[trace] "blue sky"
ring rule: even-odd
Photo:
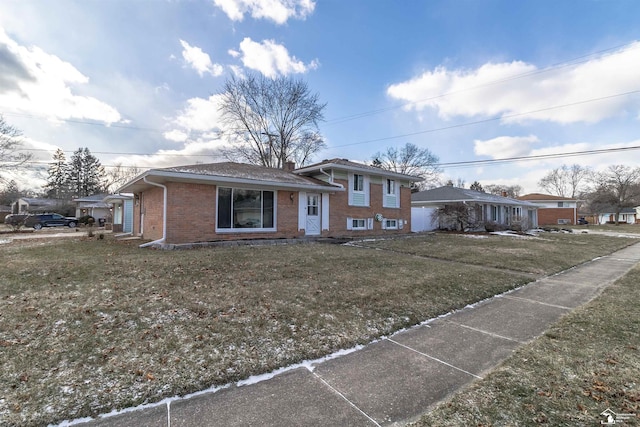
[[[29,173],[7,175],[26,187],[40,184],[54,149],[61,148],[70,156],[77,147],[87,147],[107,166],[122,164],[147,168],[223,160],[217,153],[222,145],[216,97],[227,77],[249,72],[300,77],[326,102],[325,121],[319,127],[329,147],[314,160],[337,157],[369,162],[374,153],[409,142],[431,151],[445,164],[443,177],[470,183],[521,185],[525,192],[539,191],[536,182],[552,168],[575,163],[600,169],[612,164],[640,165],[640,149],[615,150],[640,146],[640,2],[633,0],[496,1],[270,0],[121,0],[99,1],[69,0],[6,0],[0,3],[0,113],[25,134],[25,146],[33,150],[36,162]],[[505,158],[550,155],[591,150],[613,150],[605,154],[490,163]],[[452,167],[448,163],[489,161]]]

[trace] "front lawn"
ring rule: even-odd
[[[530,244],[537,248],[525,257],[531,265],[542,264],[535,272],[552,272],[633,243],[632,239],[575,235],[572,245],[562,243],[564,238],[546,234],[538,241],[491,236],[482,240],[439,234],[382,242],[395,250],[320,244],[217,248],[182,251],[139,250],[137,243],[100,239],[30,240],[1,244],[2,274],[0,300],[0,424],[37,425],[93,415],[227,383],[354,346],[524,284],[532,277],[483,268],[481,257],[490,265],[496,257],[494,242],[507,254],[521,252]],[[412,255],[416,246],[426,256],[438,254],[454,263]],[[556,245],[563,245],[564,256],[547,258]],[[472,259],[458,259],[458,253],[476,253]],[[514,270],[517,263],[506,265]]]

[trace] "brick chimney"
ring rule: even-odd
[[[295,162],[291,161],[286,161],[283,169],[290,172],[294,170],[295,168]]]

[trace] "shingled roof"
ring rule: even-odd
[[[169,181],[207,183],[223,183],[245,185],[258,185],[268,187],[274,187],[286,189],[294,189],[344,191],[339,187],[323,181],[290,172],[285,170],[247,164],[230,162],[219,162],[221,163],[199,164],[148,170],[120,188],[117,192],[136,192],[151,185],[144,182],[145,177],[151,181],[162,184]]]
[[[450,186],[442,186],[434,189],[413,193],[411,197],[412,203],[420,204],[420,202],[437,203],[455,203],[466,202],[508,205],[526,206],[535,207],[533,203],[495,195],[474,190]]]

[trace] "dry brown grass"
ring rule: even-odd
[[[139,249],[135,243],[83,238],[0,245],[3,266],[0,299],[0,424],[39,425],[123,408],[234,381],[362,343],[523,284],[531,277],[462,264],[458,265],[392,251],[319,244],[201,249],[169,252]],[[471,238],[441,245],[439,237],[428,236],[421,243],[443,253],[448,246],[455,252]],[[598,247],[602,255],[627,243],[625,239],[609,239],[616,243]],[[586,237],[575,236],[578,243]]]

